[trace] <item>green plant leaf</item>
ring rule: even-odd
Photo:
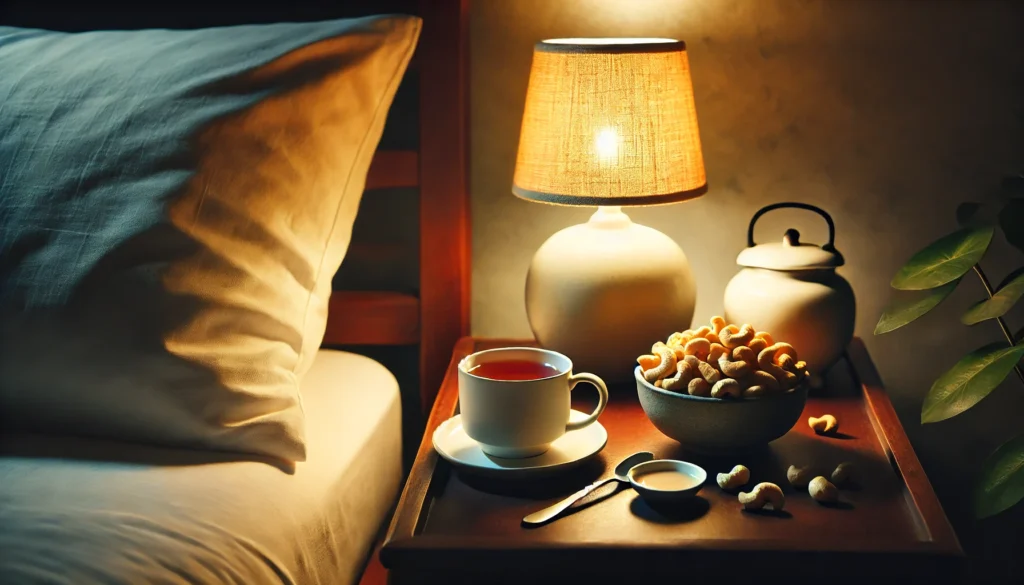
[[[907,290],[924,290],[943,285],[962,276],[983,257],[992,239],[994,230],[987,227],[960,230],[937,240],[914,255],[900,270],[891,282],[893,288]]]
[[[1002,444],[986,461],[974,493],[974,509],[977,518],[984,518],[997,514],[1011,507],[1024,498],[1024,434]]]
[[[1020,268],[1007,277],[990,299],[984,300],[974,305],[960,318],[965,325],[973,325],[985,320],[1001,317],[1009,311],[1024,294],[1024,268]]]
[[[1015,198],[1010,200],[1004,208],[999,212],[999,223],[1008,242],[1015,247],[1024,253],[1024,199],[1019,198]]]
[[[952,282],[926,292],[923,296],[917,295],[910,299],[894,299],[885,310],[879,320],[874,331],[875,336],[893,331],[910,323],[924,315],[937,306],[955,290],[961,279],[957,279]]]
[[[936,380],[925,399],[922,408],[921,423],[930,423],[946,420],[967,410],[979,402],[1003,381],[1024,354],[1024,345],[1008,346],[1004,343],[993,343],[970,353]]]

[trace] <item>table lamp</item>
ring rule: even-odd
[[[691,326],[696,298],[695,282],[686,256],[674,241],[657,230],[631,222],[621,206],[668,204],[692,199],[706,192],[707,186],[685,43],[669,39],[580,38],[547,40],[535,45],[514,175],[513,194],[528,200],[561,205],[598,206],[588,222],[563,229],[549,238],[535,253],[526,279],[526,308],[531,329],[541,346],[566,354],[573,362],[575,371],[591,371],[610,381],[630,380],[637,355],[649,353],[652,343]]]

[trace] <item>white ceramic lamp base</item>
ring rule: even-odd
[[[536,251],[526,280],[526,309],[531,329],[541,346],[567,355],[572,360],[575,372],[592,372],[611,382],[631,380],[638,355],[649,353],[652,343],[691,326],[696,298],[695,283],[687,257],[671,238],[654,229],[633,223],[618,207],[600,207],[587,223],[565,228],[552,236]]]

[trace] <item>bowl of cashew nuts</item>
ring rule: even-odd
[[[734,452],[765,445],[787,433],[799,421],[807,396],[807,369],[792,345],[773,339],[770,333],[757,330],[749,324],[731,325],[717,315],[710,320],[711,325],[672,334],[665,342],[656,342],[648,355],[640,355],[635,373],[638,395],[644,411],[655,427],[690,450],[709,453]]]

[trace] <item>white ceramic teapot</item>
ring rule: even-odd
[[[834,247],[835,233],[834,222],[826,211],[805,203],[783,202],[764,207],[754,214],[748,229],[748,247],[738,255],[737,263],[744,267],[727,285],[724,300],[725,317],[729,323],[750,323],[758,329],[770,332],[774,339],[792,344],[812,374],[821,375],[840,357],[852,338],[855,324],[855,296],[849,284],[835,269],[845,263],[843,257]],[[829,227],[829,242],[821,246],[799,242],[800,234],[796,229],[786,230],[781,242],[754,244],[754,230],[757,220],[767,212],[781,208],[795,208],[816,212],[824,218]]]

